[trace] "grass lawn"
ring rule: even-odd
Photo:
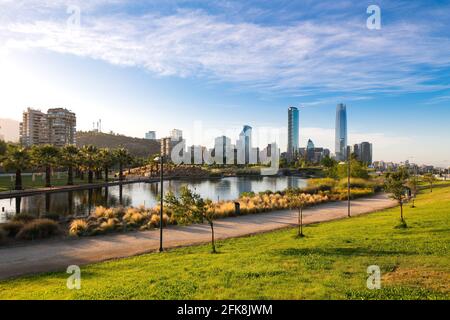
[[[22,175],[23,189],[31,189],[42,188],[45,186],[45,182],[43,176],[36,175],[35,180],[36,181],[32,181],[32,175]],[[0,191],[8,191],[14,188],[14,183],[9,176],[0,176]],[[57,174],[54,174],[51,180],[52,186],[63,186],[67,185],[67,173],[61,173],[58,180]],[[87,177],[83,180],[74,177],[74,184],[76,185],[87,184]],[[94,180],[94,183],[99,182],[103,182],[103,180]]]
[[[67,274],[63,272],[24,277],[0,282],[0,299],[236,299],[450,299],[450,187],[435,188],[434,193],[422,192],[418,197],[415,210],[405,205],[405,215],[408,226],[407,230],[395,228],[399,221],[399,209],[395,208],[364,216],[332,222],[306,226],[306,238],[295,238],[295,229],[290,229],[218,242],[220,254],[210,254],[210,247],[206,245],[176,249],[161,254],[155,253],[85,266],[81,268],[82,277],[81,290],[67,290],[66,285]],[[382,270],[381,290],[366,289],[367,269],[369,265],[378,265]]]

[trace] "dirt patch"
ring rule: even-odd
[[[419,268],[413,269],[401,268],[397,268],[392,272],[390,272],[382,276],[382,283],[394,285],[404,285],[416,287],[420,287],[425,288],[444,293],[450,293],[450,272],[434,270],[427,268]]]

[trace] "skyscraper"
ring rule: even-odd
[[[337,105],[336,112],[336,116],[335,139],[335,149],[336,159],[339,161],[345,161],[347,154],[347,120],[346,105],[342,104]]]
[[[288,110],[288,142],[287,151],[288,159],[291,160],[293,159],[295,155],[298,151],[299,145],[299,112],[297,108],[295,107],[289,107]]]
[[[248,126],[249,125],[244,125],[243,129],[239,136],[239,140],[237,141],[237,145],[238,155],[237,153],[238,160],[238,164],[249,164],[251,159],[249,158],[251,158],[252,146],[251,148],[252,143],[251,139],[252,133],[252,127]]]
[[[76,144],[76,117],[75,113],[63,108],[54,108],[47,111],[47,117],[49,136],[49,143],[53,145],[58,147],[62,147],[68,144]]]
[[[173,141],[179,141],[183,139],[182,136],[182,131],[178,129],[174,129],[170,131],[172,132],[171,133],[170,136]]]
[[[231,139],[225,136],[220,136],[222,137],[217,137],[215,140],[215,155],[216,163],[219,164],[227,164],[227,160],[228,158],[229,162],[233,161],[235,159],[232,159],[233,155],[231,147]]]
[[[360,161],[366,164],[367,165],[371,165],[372,163],[372,144],[368,142],[362,142],[360,145]]]

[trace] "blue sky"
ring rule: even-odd
[[[276,139],[284,150],[288,106],[302,106],[300,116],[300,139],[303,146],[310,137],[318,145],[333,149],[335,105],[342,102],[348,105],[350,143],[366,141],[374,142],[374,159],[390,161],[412,161],[450,167],[450,1],[196,1],[154,0],[146,1],[98,0],[90,1],[0,0],[0,85],[4,91],[0,96],[1,118],[19,119],[25,107],[46,108],[60,106],[66,107],[78,113],[78,129],[91,129],[93,121],[102,118],[104,130],[142,137],[147,130],[156,130],[158,137],[167,135],[172,128],[181,128],[190,142],[211,145],[213,136],[224,133],[235,138],[243,123],[272,134],[260,133],[255,141],[261,145]],[[368,5],[377,4],[381,10],[381,30],[369,30],[366,25]],[[80,25],[73,10],[80,12]]]

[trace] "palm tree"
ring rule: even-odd
[[[30,166],[30,155],[27,149],[20,146],[14,145],[8,145],[6,153],[2,161],[2,166],[7,170],[15,170],[15,190],[21,190],[23,189],[21,172]]]
[[[102,168],[103,168],[105,176],[104,175],[105,182],[108,182],[109,178],[109,169],[114,165],[116,160],[114,154],[111,150],[107,148],[104,148],[100,150],[99,155],[99,160]]]
[[[81,152],[82,160],[83,163],[88,172],[88,183],[93,183],[93,174],[96,167],[98,163],[98,148],[92,145],[86,145],[88,146],[83,146],[80,151]]]
[[[74,145],[67,145],[62,148],[61,153],[61,163],[63,166],[67,167],[68,173],[68,178],[67,185],[73,185],[73,172],[74,168],[79,162],[80,152],[78,148]]]
[[[31,152],[33,162],[36,166],[45,168],[45,187],[51,187],[51,175],[52,167],[59,161],[60,150],[56,147],[52,145],[46,144],[48,145],[37,145],[32,147]]]
[[[131,159],[131,156],[127,150],[123,148],[119,148],[114,151],[114,153],[115,157],[119,165],[119,179],[121,182],[124,178],[123,173],[124,166],[130,163]]]

